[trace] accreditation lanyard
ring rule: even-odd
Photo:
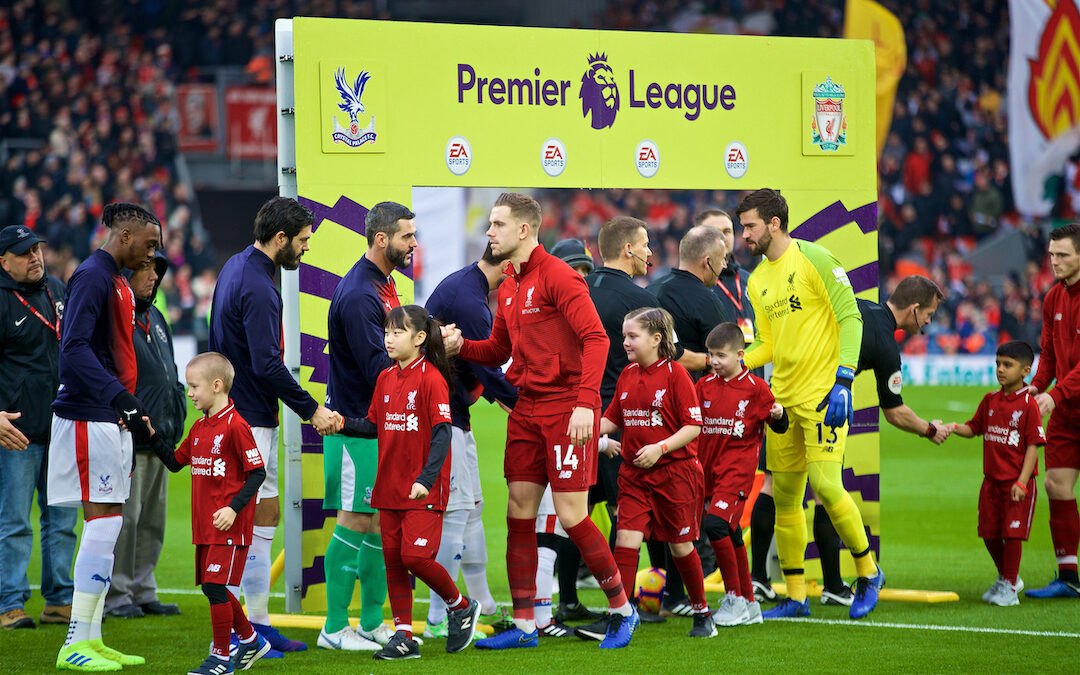
[[[146,334],[147,342],[151,342],[150,327],[150,323],[148,318],[146,325],[142,324],[136,317],[135,322],[144,333]]]
[[[57,312],[57,320],[55,325],[49,321],[34,307],[30,305],[18,291],[13,291],[15,296],[32,314],[49,328],[54,331],[58,340],[61,338],[60,317],[58,310]],[[50,291],[46,285],[45,289],[50,303],[55,309],[56,306]]]
[[[729,290],[724,285],[718,281],[717,285],[722,289],[725,294],[731,301],[739,312],[742,312],[743,308],[741,285],[741,280],[736,272],[735,277],[736,294],[734,298]]]

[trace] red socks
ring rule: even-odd
[[[620,573],[607,541],[590,518],[587,517],[576,525],[566,529],[567,534],[580,551],[583,560],[606,594],[611,608],[619,608],[626,604],[628,599],[624,590]],[[536,557],[535,537],[532,533],[532,521],[530,521],[530,535],[533,539],[533,565],[528,574],[535,575]]]
[[[634,597],[637,571],[639,560],[639,549],[616,546],[613,555],[623,583],[624,592],[628,598]]]
[[[412,636],[412,618],[413,590],[409,579],[408,572],[402,560],[400,544],[400,540],[394,541],[394,537],[385,537],[383,541],[383,551],[387,580],[388,595],[396,631],[404,631],[411,640]]]
[[[750,568],[745,546],[742,543],[734,548],[739,577],[739,594],[745,599],[752,602],[754,598],[752,582],[750,572]]]
[[[716,557],[717,566],[720,570],[724,583],[726,593],[734,593],[745,596],[742,590],[738,563],[733,542],[730,537],[726,537],[710,542]],[[743,548],[743,556],[745,561],[745,549]]]
[[[1006,539],[994,538],[992,539],[984,539],[984,543],[997,568],[999,575],[1011,584],[1016,585],[1021,558],[1023,541],[1019,539],[1011,538]]]
[[[508,579],[512,598],[514,619],[534,620],[535,576],[538,563],[538,556],[535,531],[535,519],[512,518],[508,516],[507,549],[506,554]]]
[[[679,558],[672,558],[681,576],[695,612],[704,612],[708,607],[705,594],[702,565],[696,550],[692,550],[689,554]]]
[[[1005,576],[1005,553],[1004,540],[998,538],[984,539],[985,546],[991,557],[1000,576]]]
[[[1004,557],[1003,570],[1002,576],[1011,584],[1015,585],[1017,581],[1021,557],[1023,540],[1011,538],[1003,540]]]
[[[436,560],[429,558],[422,558],[411,556],[403,556],[402,561],[406,568],[438,594],[446,602],[448,611],[454,611],[466,607],[469,602],[460,593],[456,585],[447,572]]]
[[[230,591],[226,590],[229,597],[229,602],[232,612],[232,629],[240,640],[247,643],[254,635],[255,631],[238,600]]]
[[[1064,571],[1070,571],[1075,575],[1077,571],[1077,555],[1080,542],[1080,513],[1078,513],[1076,500],[1059,500],[1049,499],[1049,516],[1051,534],[1055,555],[1057,557],[1059,570]]]
[[[223,660],[229,660],[230,639],[233,625],[233,612],[230,603],[210,604],[210,609],[213,637],[212,654]]]

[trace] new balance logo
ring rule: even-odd
[[[1010,523],[1009,528],[1012,529],[1019,529],[1020,527],[1020,522],[1019,520],[1015,520]]]
[[[687,527],[683,527],[679,532],[679,535],[682,536],[688,534],[690,530],[690,526],[685,526]]]
[[[559,475],[559,479],[570,479],[573,475],[571,471],[569,471],[563,470],[565,471],[561,471]]]
[[[425,547],[428,545],[428,540],[425,538],[417,538],[414,543],[414,546],[418,546]]]
[[[221,565],[217,563],[213,563],[207,566],[206,572],[215,573],[220,571]]]
[[[400,654],[404,655],[408,654],[410,650],[408,645],[404,642],[402,642],[398,644],[397,643],[396,648]]]
[[[724,510],[728,509],[729,503],[723,500],[718,500],[716,503],[717,508],[722,509],[720,510]]]

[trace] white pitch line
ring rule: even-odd
[[[786,621],[794,623],[808,623],[873,627],[955,632],[987,633],[1047,637],[1080,638],[1080,633],[1056,631],[1039,631],[980,627],[921,624],[891,623],[871,621],[851,620],[838,620],[807,618],[784,618],[775,620]]]

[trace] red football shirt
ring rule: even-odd
[[[643,446],[665,440],[685,425],[702,425],[701,412],[692,379],[684,367],[666,358],[662,358],[646,368],[632,362],[623,370],[616,384],[615,396],[602,416],[622,427],[622,454],[624,461],[633,462],[637,452]],[[696,456],[694,442],[684,447],[670,451],[658,460],[657,465]]]
[[[984,475],[991,480],[1002,481],[1012,481],[1019,477],[1028,445],[1045,445],[1045,434],[1041,421],[1041,414],[1033,396],[1022,390],[1007,395],[1000,390],[988,393],[980,403],[972,419],[966,423],[975,434],[983,436],[983,461]],[[1038,474],[1037,463],[1032,476]]]
[[[135,319],[135,299],[131,288],[126,278],[120,274],[113,276],[113,287],[114,293],[110,293],[111,305],[110,350],[117,370],[116,377],[129,393],[134,393],[138,376],[138,371],[133,342]]]
[[[1043,320],[1039,366],[1032,383],[1039,392],[1044,391],[1052,382],[1057,381],[1050,393],[1056,405],[1069,404],[1075,411],[1080,405],[1077,395],[1080,391],[1080,329],[1080,283],[1069,287],[1059,281],[1047,294],[1043,306]]]
[[[438,370],[422,356],[403,369],[396,362],[381,373],[377,379],[367,417],[377,427],[378,443],[378,466],[371,502],[373,507],[381,509],[426,509],[445,510],[449,491],[450,456],[444,461],[439,477],[424,500],[409,500],[410,489],[427,463],[430,448],[432,429],[440,423],[451,423],[448,384]]]
[[[702,407],[702,431],[697,440],[697,453],[705,471],[706,485],[709,492],[721,491],[733,494],[743,493],[748,496],[753,484],[766,423],[775,399],[767,384],[744,368],[741,373],[729,381],[715,373],[696,382],[695,388]]]
[[[512,358],[506,377],[507,381],[519,389],[519,399],[514,410],[523,415],[553,415],[569,413],[575,406],[598,410],[601,404],[599,391],[608,352],[609,341],[583,278],[563,261],[537,246],[517,272],[508,264],[510,276],[499,287],[496,314],[490,338],[480,341],[464,340],[459,356],[464,360],[488,366],[500,366]]]
[[[220,545],[247,546],[251,544],[255,510],[254,499],[238,513],[231,529],[222,532],[213,526],[213,514],[219,509],[227,506],[244,485],[250,472],[264,465],[249,426],[236,410],[230,398],[228,405],[215,416],[205,415],[194,423],[188,435],[175,452],[175,458],[181,464],[190,464],[192,479],[191,491],[193,543],[197,545]]]

